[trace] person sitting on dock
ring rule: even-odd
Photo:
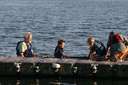
[[[89,45],[90,52],[88,56],[89,59],[99,61],[105,60],[106,50],[106,49],[103,43],[97,40],[96,41],[94,37],[90,37],[87,39],[88,47]]]
[[[66,56],[65,54],[64,56],[64,52],[63,48],[64,50],[65,41],[62,39],[60,39],[60,41],[59,39],[56,47],[54,53],[55,58],[65,58]]]
[[[107,49],[109,53],[110,51],[110,55],[109,59],[112,61],[119,61],[120,60],[121,61],[125,59],[127,57],[128,53],[128,49],[125,44],[123,38],[122,38],[120,33],[118,33],[110,32],[107,44]]]
[[[32,41],[32,33],[30,32],[26,32],[24,36],[24,40],[23,41],[19,41],[17,44],[16,48],[16,52],[17,56],[26,57],[30,57],[34,56],[31,43]]]

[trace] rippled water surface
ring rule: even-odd
[[[107,42],[108,33],[113,30],[116,31],[125,33],[126,31],[127,33],[128,25],[128,4],[127,6],[128,1],[126,0],[0,0],[0,55],[9,56],[15,56],[15,48],[16,44],[18,41],[23,39],[23,33],[29,31],[33,33],[33,44],[34,50],[38,53],[43,53],[52,55],[58,39],[63,38],[64,38],[66,42],[65,49],[65,53],[72,56],[78,56],[88,54],[88,50],[86,41],[87,37],[91,34],[97,38],[105,43]]]

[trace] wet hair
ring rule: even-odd
[[[61,40],[58,40],[58,45],[60,45],[65,42],[63,39],[59,39]]]

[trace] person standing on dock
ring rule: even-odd
[[[31,45],[32,39],[32,33],[30,32],[26,32],[24,36],[24,40],[23,41],[19,41],[17,44],[16,48],[16,52],[17,56],[26,57],[30,57],[34,56],[32,48],[32,43]]]
[[[96,41],[94,37],[90,37],[87,39],[88,47],[89,45],[90,52],[88,56],[89,59],[99,61],[105,60],[106,50],[106,49],[103,43],[97,40]]]
[[[65,41],[63,39],[59,39],[61,40],[58,40],[58,42],[54,52],[54,57],[57,58],[63,58],[67,56],[65,55],[64,54],[64,50],[63,50],[65,45]]]

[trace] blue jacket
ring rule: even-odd
[[[61,48],[57,46],[55,49],[54,56],[57,58],[63,58],[65,56],[63,55],[64,51],[63,48]]]

